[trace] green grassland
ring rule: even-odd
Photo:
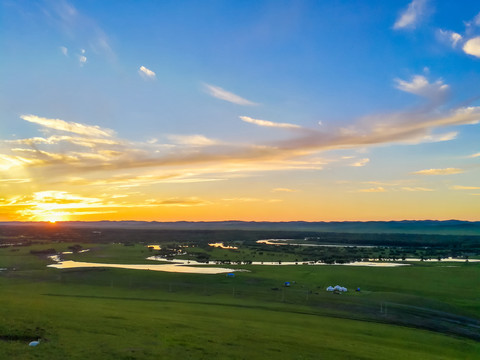
[[[480,359],[480,265],[473,263],[421,263],[406,267],[382,268],[339,266],[275,266],[227,265],[250,272],[237,272],[236,276],[168,273],[152,271],[113,269],[76,269],[60,270],[45,267],[52,262],[45,256],[30,252],[55,248],[56,252],[68,251],[71,243],[53,243],[19,247],[0,248],[0,268],[8,268],[0,272],[0,359],[158,359],[170,357],[190,359],[401,359]],[[79,254],[63,255],[66,260],[117,263],[153,263],[145,257],[155,254],[142,245],[80,244],[91,251]],[[238,259],[254,254],[245,249],[233,250],[211,249],[212,257]],[[325,292],[327,285],[343,285],[351,290],[361,286],[362,292],[350,291],[340,296]],[[286,255],[280,251],[275,255],[257,254],[256,262]],[[38,338],[43,339],[38,347],[27,347],[28,342]],[[293,282],[291,287],[283,287],[285,281]]]

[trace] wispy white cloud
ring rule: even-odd
[[[95,138],[88,136],[70,136],[64,135],[60,136],[58,135],[54,135],[46,138],[39,137],[11,140],[5,140],[5,143],[9,144],[18,145],[26,145],[34,147],[41,144],[49,145],[53,145],[61,143],[69,143],[77,145],[84,147],[93,148],[97,147],[101,145],[118,145],[121,143],[115,139],[109,138]]]
[[[463,47],[463,51],[467,54],[480,58],[480,36],[477,36],[466,41]]]
[[[61,153],[44,151],[39,149],[13,148],[10,152],[21,154],[20,158],[28,159],[32,161],[32,165],[49,164],[78,163],[82,163],[89,160],[96,160],[103,161],[110,160],[113,158],[104,154],[102,156],[101,152],[94,153],[76,152]]]
[[[141,76],[145,79],[156,79],[156,73],[153,71],[149,69],[144,66],[140,66],[139,70],[138,71]]]
[[[83,135],[94,136],[109,137],[113,135],[114,133],[111,129],[104,129],[98,126],[86,125],[78,123],[73,122],[69,122],[59,119],[53,119],[41,117],[34,115],[28,114],[30,115],[21,115],[20,118],[26,121],[39,124],[39,125],[55,130],[69,132]]]
[[[456,47],[458,43],[462,41],[463,40],[463,36],[458,33],[454,32],[455,31],[445,30],[439,29],[437,32],[438,37],[442,40],[449,43],[452,47]]]
[[[479,190],[480,188],[480,186],[467,186],[455,185],[451,187],[454,190]]]
[[[18,184],[23,183],[27,183],[31,182],[31,179],[27,179],[23,178],[24,179],[0,179],[0,186],[3,182],[3,184],[9,183]]]
[[[409,140],[407,140],[403,143],[407,144],[411,144],[413,145],[423,143],[429,143],[440,142],[449,141],[453,140],[457,138],[458,132],[456,131],[452,131],[452,132],[436,134],[430,134],[422,136],[417,137],[413,137]]]
[[[255,198],[241,197],[238,197],[234,198],[226,198],[222,199],[222,201],[235,203],[236,202],[242,203],[255,202],[263,202],[272,203],[281,202],[284,200],[278,199],[273,199]]]
[[[407,81],[400,79],[395,79],[396,84],[396,88],[402,91],[407,92],[424,97],[429,99],[436,100],[443,100],[449,88],[449,86],[440,79],[433,83],[430,83],[425,76],[421,75],[414,75],[411,81]]]
[[[78,57],[80,65],[81,66],[83,66],[87,61],[87,57],[84,55],[79,55]]]
[[[451,32],[450,35],[450,39],[452,43],[453,46],[455,47],[459,41],[460,41],[464,38],[461,35],[455,32]]]
[[[226,198],[222,199],[222,201],[235,202],[253,202],[264,201],[264,199],[254,198],[241,197],[238,197],[234,198]]]
[[[163,199],[157,200],[159,199],[150,199],[146,200],[146,204],[150,205],[159,206],[166,206],[181,207],[202,206],[207,205],[212,203],[210,202],[196,197],[184,198],[179,198],[175,197],[173,198]]]
[[[210,146],[219,144],[219,142],[215,140],[211,139],[208,138],[202,135],[169,135],[168,138],[178,144],[196,146]]]
[[[273,191],[271,192],[285,192],[289,193],[298,192],[298,190],[287,188],[276,188],[271,190]]]
[[[57,1],[45,1],[42,10],[43,14],[50,23],[58,29],[72,41],[83,47],[87,44],[89,49],[98,54],[102,54],[110,59],[114,59],[115,55],[110,44],[109,38],[103,29],[97,23],[94,19],[77,10],[73,4],[65,0],[59,0]],[[83,53],[79,58],[81,64],[86,63],[81,61]]]
[[[467,156],[470,158],[475,158],[480,157],[480,152],[478,153],[477,153]]]
[[[381,187],[375,187],[377,188],[362,189],[358,190],[358,192],[371,193],[377,193],[386,192],[387,190],[385,188]]]
[[[256,103],[241,97],[220,87],[208,84],[204,84],[205,89],[208,94],[216,98],[233,103],[240,105],[253,106],[258,104]]]
[[[393,26],[394,30],[404,29],[415,28],[422,19],[426,14],[427,6],[427,0],[414,0],[408,5],[407,9],[402,12],[398,17],[396,21]]]
[[[377,193],[382,192],[400,192],[404,191],[409,192],[432,192],[436,190],[424,187],[416,186],[402,186],[402,184],[413,182],[409,180],[400,180],[393,182],[371,181],[366,181],[361,183],[364,184],[378,185],[375,187],[364,189],[356,190],[355,192]]]
[[[414,172],[412,172],[412,174],[423,175],[447,175],[463,173],[465,171],[464,170],[457,168],[444,168],[442,169],[427,169]]]
[[[221,178],[178,178],[176,179],[169,179],[161,181],[161,183],[166,183],[185,184],[195,183],[212,182],[223,181],[227,179]]]
[[[391,182],[377,181],[373,180],[375,181],[365,181],[361,183],[368,184],[383,186],[389,186],[389,187],[398,185],[398,183],[396,182]]]
[[[5,154],[0,154],[0,171],[9,171],[9,169],[26,167],[39,165],[45,163],[42,160],[34,158],[22,156]]]
[[[402,187],[401,189],[405,191],[414,192],[420,191],[421,192],[428,192],[435,191],[434,189],[421,187]]]
[[[473,21],[476,26],[480,26],[480,11],[475,17]]]
[[[465,27],[466,25],[467,29],[473,27],[480,26],[480,11],[472,20],[468,21],[465,22]]]
[[[355,167],[362,167],[366,165],[370,160],[369,158],[365,158],[361,159],[351,164],[350,165],[350,166]]]
[[[60,50],[64,56],[68,56],[68,48],[64,46],[62,46],[61,45]]]
[[[242,121],[254,124],[259,126],[266,127],[288,128],[295,129],[302,128],[298,125],[287,123],[279,123],[265,120],[255,119],[250,117],[244,116],[239,116],[239,117]]]
[[[442,134],[431,134],[424,137],[423,141],[430,142],[438,142],[449,141],[453,140],[457,138],[458,132],[456,131],[446,133]]]

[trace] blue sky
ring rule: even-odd
[[[480,6],[468,0],[454,3],[429,0],[399,1],[135,1],[7,1],[1,1],[0,114],[0,218],[38,221],[49,218],[82,220],[125,217],[152,220],[220,220],[224,218],[267,220],[379,220],[411,218],[459,218],[479,220],[479,184],[480,56]]]

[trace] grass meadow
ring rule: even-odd
[[[0,273],[0,359],[158,359],[172,357],[183,359],[422,359],[480,359],[480,286],[480,265],[472,263],[423,263],[405,267],[383,268],[340,266],[276,266],[228,265],[250,271],[238,272],[234,278],[217,275],[167,273],[152,271],[113,269],[54,269],[45,267],[52,261],[45,257],[31,254],[30,250],[52,248],[49,244],[0,249]],[[102,245],[86,245],[92,251],[63,257],[83,261],[118,263],[150,263],[145,258],[151,254],[144,246]],[[337,284],[350,288],[348,293],[337,295],[324,291],[327,286]],[[39,347],[27,347],[28,341],[41,338]],[[68,244],[54,244],[56,251],[67,251]],[[290,287],[283,286],[285,281],[293,282]]]

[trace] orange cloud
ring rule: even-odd
[[[412,172],[412,174],[423,175],[447,175],[463,173],[465,171],[464,170],[457,168],[445,168],[443,169],[427,169],[414,172]]]
[[[382,187],[375,187],[377,188],[362,189],[358,190],[358,192],[373,193],[385,192],[388,190],[386,190]]]

